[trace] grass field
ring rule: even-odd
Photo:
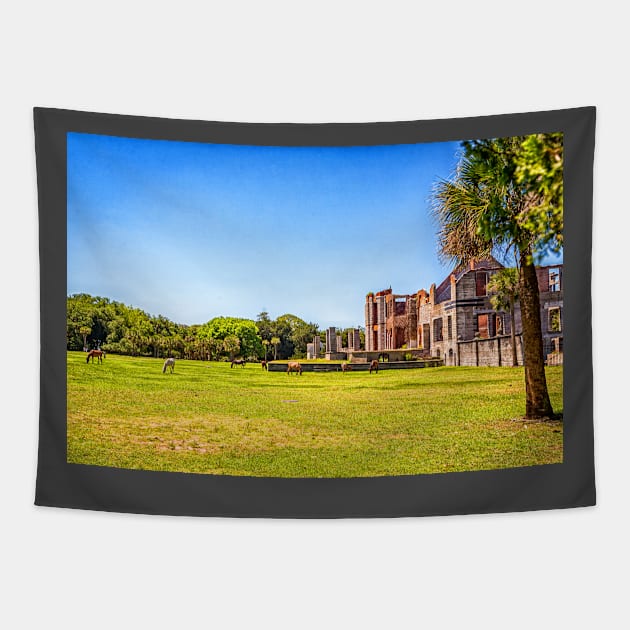
[[[451,367],[347,373],[305,373],[301,376],[265,372],[256,364],[231,368],[229,364],[177,360],[174,374],[161,374],[162,360],[108,355],[103,364],[86,364],[84,353],[68,352],[68,462],[135,469],[277,477],[354,477],[468,471],[562,462],[563,435],[561,422],[531,423],[514,420],[524,414],[524,388],[522,368],[477,368]],[[548,385],[555,412],[562,413],[562,367],[547,368]]]

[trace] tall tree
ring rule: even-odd
[[[292,357],[302,358],[306,356],[307,344],[311,342],[313,338],[318,332],[318,325],[315,323],[307,322],[292,314],[285,314],[278,317],[274,323],[274,330],[276,334],[280,339],[280,353],[285,358]]]
[[[487,286],[488,291],[491,295],[490,299],[493,309],[501,311],[508,311],[510,318],[510,327],[512,360],[512,365],[517,367],[518,361],[516,348],[515,331],[515,304],[518,299],[519,277],[517,268],[504,268],[493,274]]]
[[[238,337],[234,335],[227,335],[223,341],[223,345],[224,349],[229,355],[230,360],[233,360],[235,356],[239,351],[241,347],[241,343]]]
[[[90,335],[91,331],[91,327],[89,326],[81,326],[79,330],[79,332],[81,335],[83,339],[83,346],[84,350],[87,350],[87,336]]]
[[[461,265],[493,255],[505,258],[514,255],[519,273],[519,289],[523,330],[526,396],[526,418],[543,419],[553,415],[545,377],[540,310],[540,299],[534,257],[550,246],[561,244],[562,221],[554,220],[555,208],[553,195],[546,195],[541,180],[530,171],[523,176],[522,165],[528,152],[527,143],[528,137],[511,137],[465,142],[456,175],[453,179],[440,181],[435,188],[433,212],[439,226],[438,235],[441,255]],[[546,211],[540,210],[547,200]],[[560,169],[563,154],[560,149]]]
[[[265,340],[269,340],[273,335],[273,323],[269,316],[268,311],[263,311],[257,315],[256,324],[261,339]]]
[[[277,349],[281,342],[280,338],[276,336],[274,336],[270,341],[270,342],[274,348],[274,360],[277,360]]]

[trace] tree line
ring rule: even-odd
[[[259,314],[256,320],[232,317],[216,317],[203,324],[187,325],[174,322],[162,315],[153,316],[140,309],[103,297],[97,297],[86,294],[75,294],[67,297],[67,350],[85,350],[97,347],[112,353],[136,356],[168,357],[202,360],[229,360],[236,357],[242,357],[249,360],[302,358],[306,356],[307,343],[311,343],[315,335],[325,335],[316,323],[307,322],[292,314],[284,314],[272,320],[265,310]]]

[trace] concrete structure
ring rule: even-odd
[[[321,340],[318,334],[313,337],[313,342],[307,344],[307,359],[314,359],[318,358],[321,350]]]
[[[337,350],[337,336],[335,327],[329,327],[326,332],[326,353],[335,353]]]
[[[504,267],[494,259],[475,262],[455,270],[437,286],[433,283],[428,292],[423,289],[414,294],[393,294],[391,289],[367,294],[365,305],[366,337],[366,351],[377,352],[404,348],[423,350],[423,356],[443,358],[445,365],[511,365],[510,314],[492,309],[487,289],[490,277]],[[563,280],[563,265],[536,268],[540,293],[543,350],[549,364],[562,364]],[[522,365],[522,353],[520,309],[517,302],[515,317],[517,356]]]
[[[361,350],[360,332],[358,327],[348,331],[348,350]]]
[[[313,349],[315,356],[315,358],[320,354],[321,350],[321,340],[319,335],[315,335],[313,338]]]
[[[347,347],[343,347],[342,338],[342,334],[338,333],[335,327],[329,327],[326,332],[326,346],[325,357],[329,360],[342,360],[350,357],[352,352],[361,350],[360,328],[348,329],[348,343]]]

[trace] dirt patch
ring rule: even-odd
[[[352,443],[352,437],[342,431],[334,432],[297,426],[275,418],[255,419],[221,417],[219,418],[196,418],[177,421],[170,420],[161,424],[153,419],[144,421],[137,419],[122,421],[118,419],[100,419],[94,422],[90,428],[98,433],[98,440],[110,442],[118,447],[131,446],[153,449],[162,452],[175,451],[184,453],[209,454],[232,452],[247,454],[269,451],[288,447],[295,448],[319,448],[343,445]]]

